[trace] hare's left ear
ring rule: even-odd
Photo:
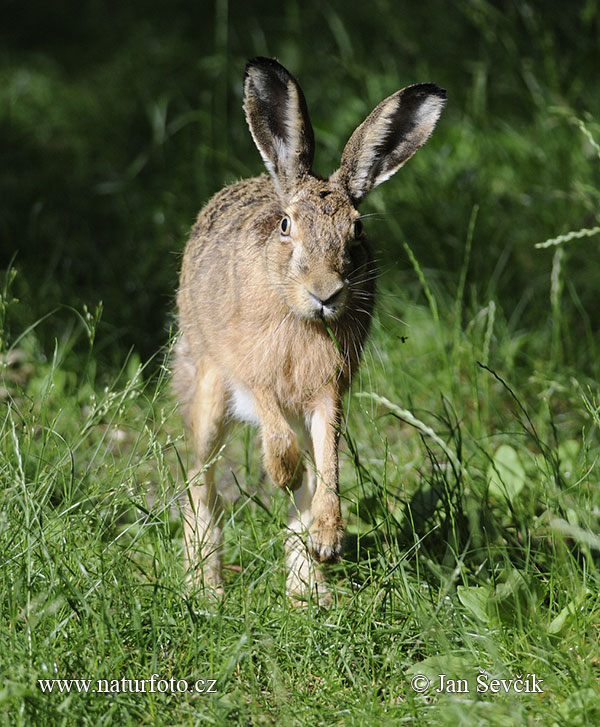
[[[446,91],[433,83],[411,85],[390,96],[378,105],[362,124],[354,131],[343,152],[340,168],[331,176],[330,181],[340,186],[355,205],[359,204],[373,188],[388,179],[427,141],[439,118],[446,101]]]
[[[246,67],[244,87],[244,111],[255,143],[281,194],[289,192],[300,179],[310,171],[314,155],[314,135],[303,93],[299,85],[289,72],[275,60],[258,57],[249,61]]]

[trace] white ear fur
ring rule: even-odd
[[[352,135],[343,152],[340,168],[331,176],[331,181],[340,185],[355,204],[359,204],[373,188],[390,178],[428,139],[440,116],[446,101],[446,91],[433,84],[416,84],[397,92],[381,102]]]
[[[244,87],[244,110],[253,139],[280,193],[289,192],[302,177],[310,171],[314,153],[314,136],[304,97],[299,85],[284,67],[272,59],[256,58],[247,63]]]

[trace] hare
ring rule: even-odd
[[[340,167],[326,180],[313,174],[314,136],[303,92],[291,74],[275,60],[258,57],[247,62],[244,83],[244,110],[249,129],[269,173],[237,182],[219,191],[199,213],[184,253],[177,298],[180,332],[173,361],[173,384],[196,451],[196,468],[189,478],[189,495],[184,506],[184,526],[188,569],[193,582],[222,593],[221,561],[222,517],[219,492],[214,479],[214,462],[232,421],[239,420],[260,426],[265,471],[276,486],[291,493],[286,548],[288,594],[293,602],[305,599],[311,592],[321,604],[331,599],[321,570],[314,564],[336,562],[341,555],[344,530],[338,490],[338,452],[342,398],[356,372],[369,329],[375,298],[375,265],[357,208],[373,188],[388,179],[427,141],[445,105],[446,90],[430,83],[409,86],[384,99],[353,133],[342,154]],[[295,432],[304,433],[309,446],[303,453]]]

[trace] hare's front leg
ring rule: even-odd
[[[310,530],[310,545],[313,556],[318,562],[336,562],[341,556],[344,531],[338,488],[339,400],[333,396],[324,400],[315,408],[311,421],[311,434],[316,472],[316,487],[312,502],[312,524]]]
[[[269,392],[255,392],[255,398],[260,424],[264,463],[267,473],[274,484],[283,489],[297,490],[302,484],[304,469],[301,453],[298,444],[296,435],[284,416],[275,396]]]
[[[198,584],[204,584],[222,593],[221,582],[222,513],[220,497],[215,486],[214,477],[215,462],[211,462],[222,444],[225,435],[226,393],[221,379],[216,371],[205,364],[198,372],[191,413],[191,427],[196,455],[196,464],[193,475],[189,477],[190,485],[184,508],[184,526],[188,572],[191,580]]]

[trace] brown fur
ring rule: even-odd
[[[310,526],[310,549],[315,561],[335,561],[341,553],[343,528],[338,491],[338,444],[341,400],[358,366],[368,332],[375,296],[374,266],[370,246],[364,237],[355,240],[354,226],[359,214],[351,202],[364,197],[371,187],[388,177],[427,138],[441,111],[443,93],[429,84],[418,93],[411,91],[407,114],[401,114],[401,92],[386,100],[355,132],[344,152],[341,168],[327,182],[312,175],[313,137],[304,97],[295,79],[275,61],[256,58],[248,64],[245,85],[245,108],[252,135],[271,174],[241,181],[218,192],[200,212],[185,250],[177,299],[181,332],[175,354],[173,380],[187,425],[192,431],[198,463],[185,516],[188,564],[200,581],[220,590],[220,510],[211,461],[223,441],[229,422],[237,416],[255,419],[260,424],[265,468],[275,485],[298,492],[290,510],[290,536],[288,540],[288,590],[294,596],[314,587],[323,599],[324,584],[304,552],[302,533]],[[301,453],[293,426],[296,422],[309,433],[312,446],[306,455]]]

